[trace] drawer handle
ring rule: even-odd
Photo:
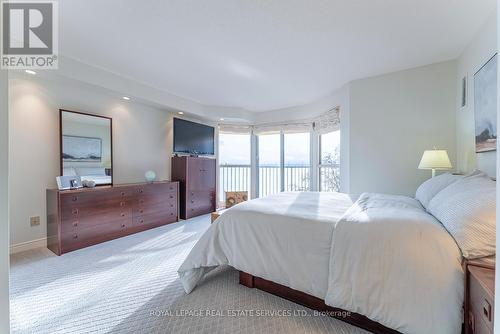
[[[141,199],[139,201],[141,204],[145,202],[143,201],[145,200]]]
[[[77,233],[76,235],[75,233],[73,236],[73,239],[77,239],[78,237]]]
[[[145,220],[141,219],[140,218],[139,223],[144,223],[144,221]]]
[[[126,203],[125,202],[121,202],[120,205],[121,207],[125,206]]]
[[[174,207],[174,205],[172,204],[169,205],[172,207]]]
[[[141,189],[140,188],[139,193],[143,193],[144,191],[145,190]]]
[[[168,189],[172,190],[175,188],[171,187]]]
[[[194,203],[194,200],[191,200],[191,203]]]
[[[73,196],[72,199],[73,202],[75,202],[79,199],[78,198],[77,196]]]
[[[484,315],[488,321],[491,321],[491,307],[490,303],[486,300],[484,300],[483,305],[483,311]]]
[[[121,196],[125,196],[125,192],[121,192]]]
[[[194,194],[195,193],[191,192],[191,196],[194,196]]]
[[[125,213],[121,213],[121,216],[124,217],[125,217]]]
[[[122,224],[121,227],[124,228],[127,226],[124,224]]]
[[[74,221],[72,225],[75,227],[79,226],[78,225],[78,221],[75,221],[75,223]]]
[[[139,212],[142,213],[145,211],[142,209],[140,209]]]
[[[79,211],[78,209],[73,209],[72,212],[73,215],[78,215]]]
[[[172,195],[170,195],[170,199],[173,199],[175,197]]]
[[[170,214],[172,217],[173,213],[173,212],[171,212]]]

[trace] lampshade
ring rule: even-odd
[[[426,150],[423,155],[421,159],[420,163],[418,167],[420,169],[429,169],[444,170],[453,168],[450,161],[446,150],[439,150],[435,149],[433,150]]]

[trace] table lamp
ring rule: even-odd
[[[418,169],[432,169],[432,177],[435,177],[435,170],[447,170],[453,168],[450,161],[446,150],[432,149],[434,150],[425,150],[421,159]]]

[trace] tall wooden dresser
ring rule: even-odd
[[[86,188],[62,191],[56,190],[47,190],[47,247],[58,255],[141,231],[178,221],[178,182],[169,182],[165,181],[148,184],[134,184],[98,187],[91,189]]]
[[[172,157],[171,179],[180,183],[180,218],[187,219],[197,216],[215,211],[216,203],[216,163],[215,159],[197,157],[179,156]]]

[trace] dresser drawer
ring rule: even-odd
[[[61,243],[62,253],[96,244],[123,236],[127,234],[127,229],[131,227],[132,219],[121,219],[91,227],[81,228],[76,231],[71,231],[63,232],[61,238]]]
[[[139,216],[133,218],[133,223],[132,223],[134,227],[140,227],[140,226],[149,228],[163,225],[175,222],[178,220],[177,210],[166,210],[158,212],[152,213]]]
[[[85,205],[93,205],[97,203],[109,203],[118,202],[122,200],[129,200],[133,194],[133,190],[124,188],[125,189],[110,189],[90,191],[85,191],[73,193],[61,193],[61,203],[63,207],[70,205],[76,205],[80,206]]]
[[[198,191],[200,192],[190,191],[187,196],[186,217],[187,218],[209,213],[215,211],[215,202],[214,193],[210,192],[206,192]]]
[[[476,329],[474,332],[475,334],[483,332],[478,332],[478,328],[485,327],[489,329],[489,333],[493,331],[494,317],[494,301],[485,291],[478,280],[471,274],[470,283],[470,312],[472,312]]]
[[[140,195],[135,198],[132,203],[133,203],[134,207],[138,207],[153,206],[160,204],[174,203],[176,206],[178,201],[177,192],[169,193],[150,195]]]
[[[78,206],[63,208],[62,211],[62,216],[61,223],[64,230],[71,226],[74,227],[91,227],[100,225],[112,221],[120,219],[131,219],[132,215],[132,207],[129,202],[121,202],[110,206],[97,205],[95,206]]]
[[[146,195],[155,195],[167,193],[177,193],[177,183],[159,183],[155,184],[147,184],[139,186],[136,186],[134,190],[134,194],[139,196]]]
[[[134,217],[145,215],[158,213],[165,212],[165,211],[177,213],[177,205],[176,201],[167,201],[149,205],[140,205],[136,207],[134,207],[132,212]]]

